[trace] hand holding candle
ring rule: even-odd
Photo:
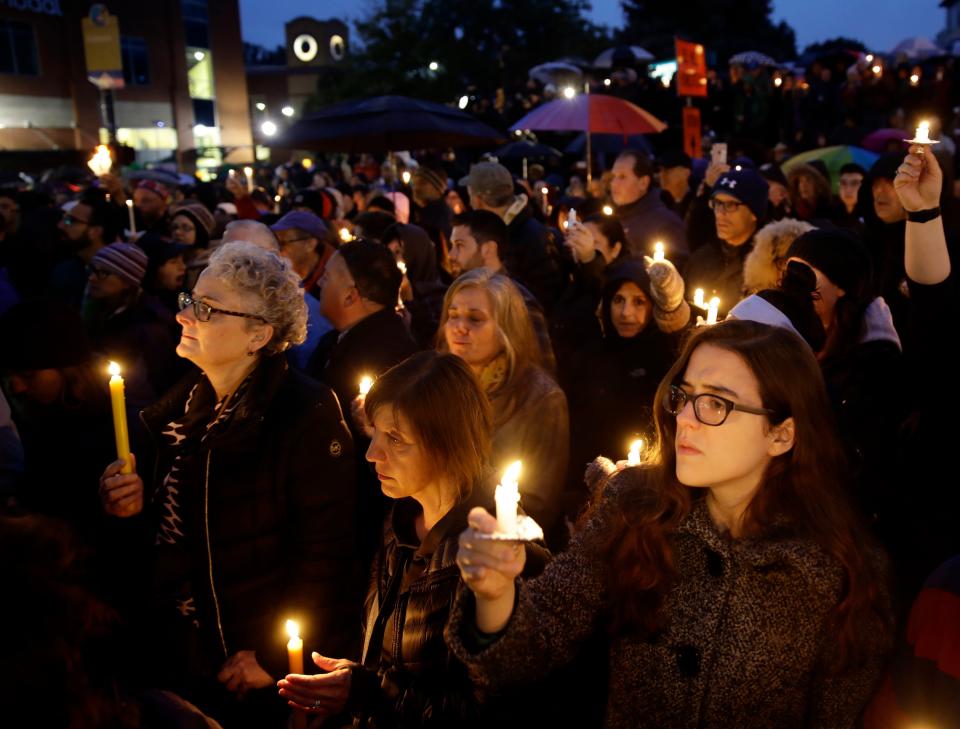
[[[88,166],[98,178],[109,173],[113,163],[109,148],[105,145],[98,145],[93,156],[88,161]]]
[[[924,120],[919,123],[916,129],[915,134],[913,139],[905,139],[902,140],[912,144],[923,145],[929,145],[940,144],[939,140],[930,139],[929,134],[930,122]]]

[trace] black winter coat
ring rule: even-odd
[[[559,260],[559,237],[556,231],[547,227],[535,219],[528,204],[508,225],[508,244],[502,256],[503,262],[510,275],[521,283],[533,293],[548,314],[562,293],[565,283]]]
[[[627,252],[630,257],[639,258],[644,255],[653,256],[655,242],[664,242],[667,257],[681,270],[690,254],[683,220],[665,205],[657,188],[652,188],[640,200],[617,208],[617,217],[624,229],[627,240]]]
[[[204,445],[193,460],[197,468],[174,495],[178,529],[186,536],[180,556],[160,548],[155,572],[158,577],[185,568],[163,562],[185,556],[197,604],[197,636],[188,635],[187,621],[164,619],[172,611],[162,612],[151,627],[153,639],[166,641],[161,650],[150,655],[175,655],[190,643],[201,646],[191,665],[170,665],[175,682],[211,682],[227,657],[241,650],[254,650],[261,666],[275,678],[285,674],[287,666],[283,626],[287,617],[300,619],[307,649],[330,655],[356,655],[351,639],[360,593],[353,528],[355,503],[353,446],[336,398],[329,388],[288,367],[282,354],[261,361],[229,425]],[[210,388],[205,376],[197,373],[184,380],[160,401],[143,412],[142,419],[160,443],[160,430],[184,412],[186,398],[195,385]],[[164,503],[148,502],[149,535],[152,541],[162,526],[172,525],[169,498]],[[153,493],[166,494],[161,485],[176,455],[175,447],[160,446]]]

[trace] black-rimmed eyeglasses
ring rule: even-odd
[[[201,322],[206,322],[210,321],[212,314],[217,313],[232,316],[253,319],[266,323],[266,319],[262,316],[248,313],[232,311],[218,308],[193,298],[191,294],[183,292],[178,295],[178,304],[181,311],[192,305],[194,314],[197,320]]]
[[[667,412],[676,417],[682,412],[687,402],[692,402],[695,416],[699,422],[709,426],[720,426],[725,422],[730,413],[734,410],[750,414],[771,416],[777,414],[773,410],[762,408],[755,408],[735,403],[729,399],[710,393],[702,393],[698,395],[687,394],[681,387],[673,385],[665,394],[662,405]]]

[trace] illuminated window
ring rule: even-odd
[[[121,50],[124,80],[127,86],[138,86],[149,85],[150,81],[149,70],[149,60],[146,39],[137,37],[121,36]]]
[[[39,75],[39,67],[36,44],[33,27],[26,23],[0,19],[0,73],[10,73],[24,75]]]
[[[214,80],[212,64],[212,55],[209,49],[187,46],[186,57],[189,94],[191,98],[211,100],[215,98]]]

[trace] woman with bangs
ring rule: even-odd
[[[456,356],[422,351],[378,377],[363,404],[374,433],[366,457],[374,465],[384,493],[395,501],[377,557],[365,607],[363,653],[359,662],[313,655],[314,663],[326,673],[312,676],[292,674],[279,682],[280,695],[292,705],[319,719],[350,712],[359,727],[477,727],[482,708],[465,667],[451,655],[442,638],[451,605],[463,585],[455,561],[459,538],[471,508],[493,504],[493,479],[489,471],[491,409],[468,366]],[[543,561],[537,547],[531,547],[530,564]]]
[[[521,493],[524,508],[543,528],[550,547],[565,542],[561,497],[569,450],[569,421],[566,396],[545,369],[528,309],[521,294],[510,278],[481,267],[467,272],[454,281],[445,297],[440,327],[439,350],[456,355],[466,363],[478,378],[492,408],[493,428],[491,465],[499,471],[518,458],[523,462]]]
[[[496,528],[494,517],[480,509],[471,512],[457,559],[470,591],[454,607],[447,641],[481,687],[493,691],[536,680],[570,658],[588,637],[600,631],[609,634],[609,684],[605,721],[607,727],[854,727],[876,684],[893,633],[883,558],[875,552],[844,495],[846,466],[817,362],[806,344],[787,330],[747,321],[730,321],[696,331],[659,387],[656,421],[660,453],[647,465],[619,470],[608,480],[569,547],[534,581],[516,580],[523,565],[522,551],[475,538]]]

